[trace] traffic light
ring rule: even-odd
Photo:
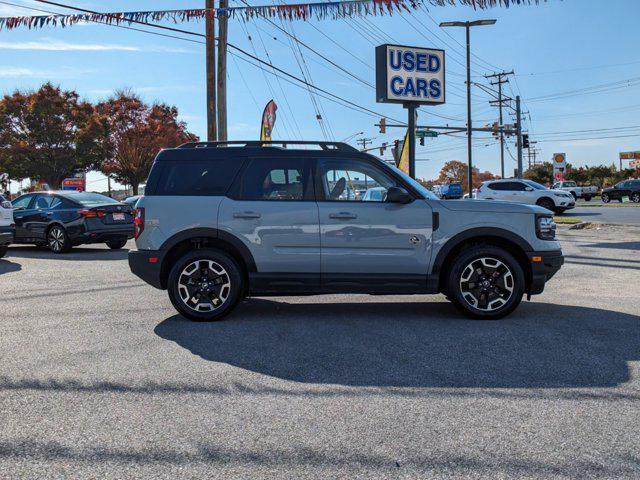
[[[380,134],[385,134],[386,132],[386,118],[381,118],[380,121],[379,126],[380,130]]]
[[[523,134],[522,137],[522,148],[526,148],[526,149],[530,148],[529,135],[527,134]]]
[[[425,139],[424,137],[420,137],[419,142],[421,146],[424,146],[425,144]]]
[[[386,150],[387,146],[387,142],[383,142],[381,146],[380,147],[379,152],[380,150],[380,156],[383,156]]]
[[[492,134],[495,138],[499,138],[499,134],[500,126],[498,122],[494,122],[492,125]]]

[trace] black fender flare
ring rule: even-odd
[[[214,228],[203,227],[199,228],[194,228],[182,231],[175,234],[164,241],[159,250],[164,255],[176,245],[184,241],[194,238],[210,238],[220,240],[233,246],[242,258],[249,272],[257,272],[256,265],[253,256],[245,244],[237,237],[225,231]]]
[[[452,250],[461,244],[469,240],[482,237],[493,237],[506,240],[519,246],[524,253],[534,251],[533,247],[522,237],[510,231],[497,227],[477,227],[462,232],[449,239],[438,252],[434,261],[432,269],[432,274],[440,274],[445,259]]]

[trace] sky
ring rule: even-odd
[[[554,153],[564,152],[573,166],[617,163],[620,151],[640,150],[640,54],[637,36],[640,2],[632,0],[551,0],[536,5],[476,10],[469,7],[426,5],[410,14],[336,20],[289,21],[276,24],[361,80],[357,80],[293,41],[265,19],[230,20],[228,41],[298,77],[304,76],[315,85],[376,113],[366,114],[309,93],[307,89],[278,78],[230,53],[228,68],[229,139],[257,139],[263,106],[273,97],[279,107],[274,139],[337,140],[367,138],[373,147],[403,137],[403,129],[389,128],[384,136],[378,131],[379,113],[391,119],[406,120],[406,112],[400,105],[375,103],[375,90],[364,83],[375,84],[374,46],[387,43],[444,49],[447,60],[446,79],[447,105],[422,107],[417,124],[466,126],[464,28],[441,29],[438,22],[495,18],[497,24],[472,29],[472,80],[493,89],[483,75],[515,70],[505,90],[508,96],[522,95],[525,128],[538,151],[538,160],[549,161]],[[90,102],[107,98],[117,89],[130,88],[148,102],[162,102],[177,106],[190,131],[206,138],[204,44],[97,24],[85,24],[64,28],[0,30],[0,94],[36,89],[47,80],[78,92]],[[446,160],[467,160],[465,135],[428,138],[424,147],[417,146],[417,178],[434,179]],[[140,0],[134,2],[69,0],[68,4],[104,12],[203,7],[204,0]],[[488,133],[474,136],[474,164],[481,170],[500,174],[500,147]],[[489,106],[490,94],[473,86],[473,126],[484,126],[498,120],[497,108]],[[63,9],[28,0],[0,0],[0,16],[40,14],[11,4],[66,13]],[[508,177],[516,166],[514,137],[509,138],[505,164]],[[89,190],[106,190],[106,179],[99,173],[88,174]],[[176,27],[204,33],[204,21],[192,21]],[[270,0],[256,0],[251,5],[268,4]],[[231,0],[231,6],[242,6],[241,0]],[[317,110],[323,117],[321,126],[316,118]],[[200,38],[175,34],[198,42]]]

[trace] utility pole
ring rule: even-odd
[[[503,124],[503,103],[502,84],[508,83],[508,79],[502,79],[504,77],[515,74],[513,70],[509,72],[501,72],[496,74],[490,75],[486,75],[485,78],[489,79],[493,78],[497,78],[497,82],[491,82],[491,85],[498,85],[498,97],[499,117],[500,131],[501,161],[501,177],[505,179],[504,144],[504,132],[502,128]]]
[[[218,141],[227,141],[227,91],[226,87],[227,75],[227,48],[228,26],[228,15],[220,15],[218,19],[218,44],[217,97]],[[224,9],[228,8],[228,0],[219,0],[219,5],[220,9]]]
[[[523,159],[522,136],[521,113],[521,103],[520,96],[516,96],[516,124],[517,146],[518,175],[517,178],[522,179],[523,175]]]
[[[111,179],[109,175],[107,175],[108,187],[108,195],[111,199],[112,196],[111,185]]]
[[[362,150],[366,150],[368,144],[371,144],[373,140],[372,138],[363,138],[356,139],[356,143],[358,143],[362,145]]]
[[[215,8],[214,0],[206,0],[205,7],[207,9],[205,30],[206,38],[206,79],[207,111],[207,141],[217,141],[216,99],[216,75],[215,52],[215,26],[214,19],[215,13],[214,6]]]

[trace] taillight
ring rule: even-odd
[[[0,204],[1,207],[5,209],[12,209],[12,205],[11,202],[7,201],[2,201]]]
[[[106,215],[105,212],[100,211],[86,210],[80,210],[79,209],[78,214],[82,215],[87,218],[92,218],[103,217]]]
[[[144,207],[139,207],[133,210],[134,219],[133,223],[134,225],[134,238],[137,239],[141,234],[144,230],[145,216],[145,211]]]

